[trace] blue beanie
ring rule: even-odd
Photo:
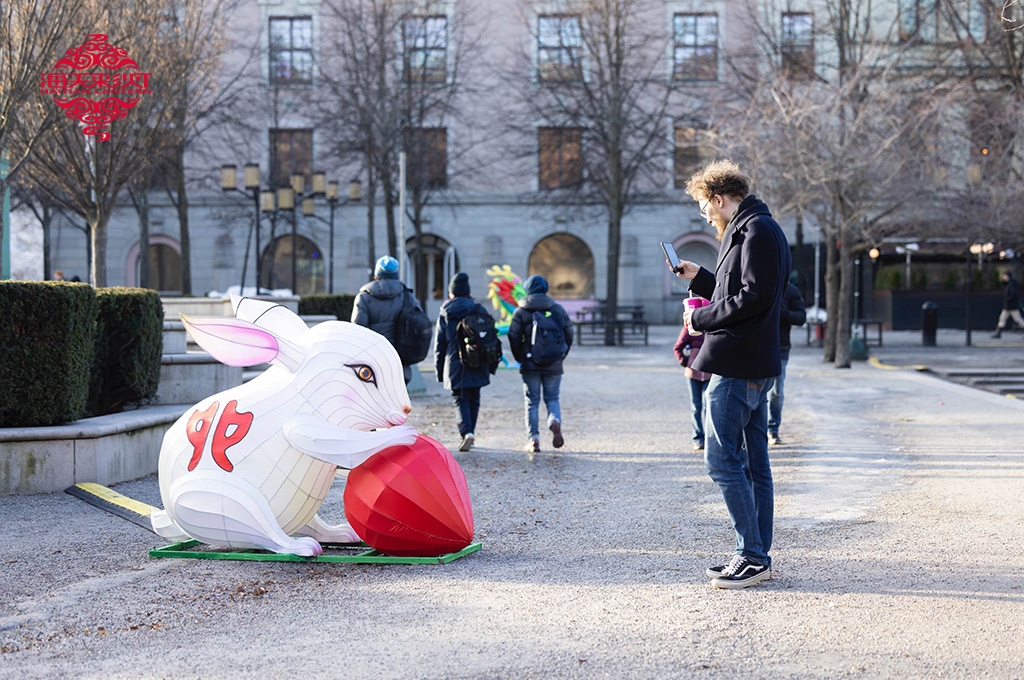
[[[378,279],[398,279],[399,275],[399,265],[398,260],[390,256],[383,256],[376,261],[374,272],[374,277]]]
[[[539,294],[543,294],[547,292],[549,288],[549,284],[543,276],[539,275],[530,275],[524,283],[524,287],[528,295]]]
[[[468,274],[461,272],[455,275],[450,281],[448,289],[450,294],[455,297],[468,297],[470,294],[470,287]]]

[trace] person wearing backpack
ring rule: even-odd
[[[573,343],[573,326],[564,308],[547,295],[548,283],[541,275],[532,275],[523,283],[527,296],[521,301],[511,320],[508,335],[514,357],[520,364],[520,371],[524,386],[528,440],[524,450],[539,453],[539,403],[542,395],[548,412],[547,424],[553,435],[552,444],[556,449],[564,445],[559,397],[564,359]]]
[[[376,261],[374,272],[374,280],[361,287],[354,301],[350,322],[370,329],[386,337],[393,346],[398,347],[396,328],[400,316],[406,307],[414,308],[422,314],[422,310],[412,291],[399,280],[399,263],[394,257],[383,256]],[[411,364],[419,361],[408,361],[406,357],[402,357],[405,384],[411,380]],[[425,357],[428,348],[419,359]]]
[[[496,370],[501,354],[494,322],[487,310],[470,296],[470,286],[468,274],[460,272],[453,277],[449,285],[449,300],[442,305],[436,324],[435,337],[435,366],[437,379],[451,392],[458,415],[458,427],[461,438],[460,451],[470,451],[475,441],[475,430],[480,404],[480,388],[489,384],[489,376]],[[493,358],[495,342],[498,346],[497,357]]]

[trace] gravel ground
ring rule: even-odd
[[[456,454],[468,478],[482,551],[447,565],[390,566],[154,560],[145,551],[162,543],[154,535],[64,494],[0,498],[0,678],[151,678],[352,677],[356,678],[767,677],[1024,678],[1024,593],[1015,549],[1024,543],[1024,511],[1019,501],[1024,484],[1024,404],[908,371],[879,370],[862,363],[842,372],[821,363],[819,351],[797,346],[790,362],[782,446],[773,450],[776,490],[775,578],[749,590],[715,591],[702,572],[731,553],[732,534],[718,489],[707,479],[700,456],[691,453],[685,378],[670,354],[675,329],[654,328],[649,348],[575,347],[562,385],[566,448],[523,454],[522,385],[516,372],[501,371],[484,394],[475,450]],[[458,444],[449,400],[427,374],[428,395],[415,398],[411,423],[454,449]],[[133,498],[160,504],[155,476],[115,487]],[[322,513],[340,520],[343,479],[336,482]]]

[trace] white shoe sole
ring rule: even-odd
[[[706,575],[709,580],[720,578],[723,574],[719,571],[715,571],[708,567],[705,572]],[[769,580],[772,578],[771,569],[769,569],[769,576],[764,580]]]
[[[771,576],[771,570],[770,568],[761,573],[748,579],[741,581],[733,581],[722,578],[715,578],[711,580],[711,584],[716,588],[723,589],[740,589],[752,586],[763,581],[770,580]]]
[[[471,434],[464,437],[464,438],[459,448],[460,451],[464,452],[469,451],[472,447],[475,440],[474,436]]]

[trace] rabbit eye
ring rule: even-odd
[[[373,384],[375,386],[377,385],[374,372],[370,366],[363,364],[348,364],[360,381]]]

